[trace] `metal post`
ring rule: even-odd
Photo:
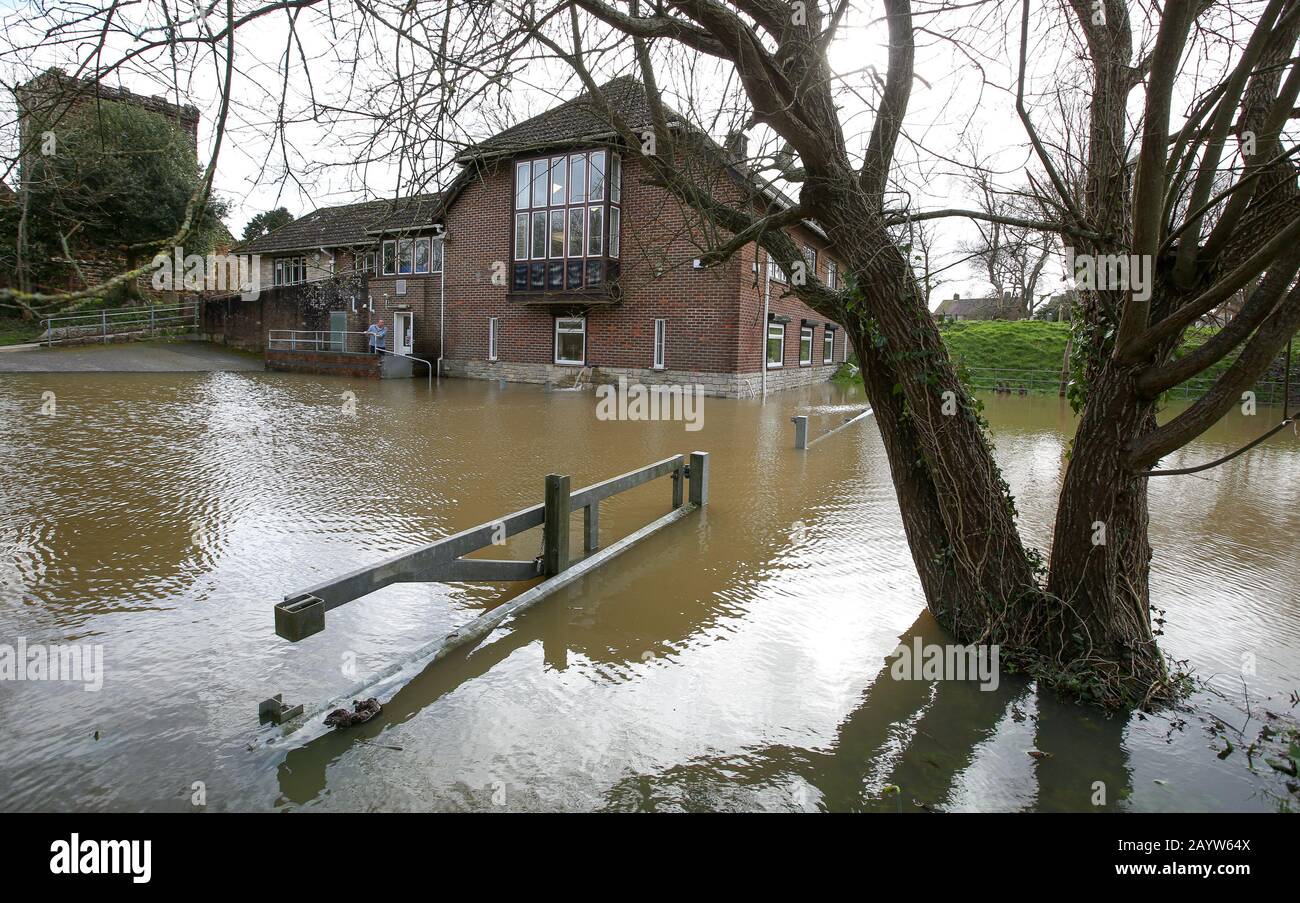
[[[699,506],[707,505],[708,499],[709,457],[707,452],[691,452],[689,468],[689,499],[692,504]]]
[[[795,428],[795,449],[806,449],[808,446],[808,416],[800,415],[792,418]]]
[[[103,343],[107,345],[107,312],[102,310],[101,314]]]
[[[569,552],[570,480],[568,475],[549,474],[545,481],[544,522],[543,527],[543,571],[546,576],[555,576],[567,569]]]
[[[584,551],[589,553],[599,550],[599,501],[587,505],[584,509]]]
[[[672,473],[672,506],[675,510],[683,505],[684,486],[683,488],[683,469],[679,465]]]

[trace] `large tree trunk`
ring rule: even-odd
[[[1148,537],[1147,479],[1127,471],[1123,460],[1126,442],[1155,428],[1154,403],[1140,399],[1134,384],[1139,368],[1108,362],[1094,378],[1073,445],[1057,509],[1048,590],[1066,607],[1058,635],[1048,639],[1043,651],[1060,657],[1064,681],[1082,696],[1110,705],[1146,705],[1166,698],[1169,690],[1166,668],[1151,628],[1149,585],[1151,549]]]
[[[906,533],[930,611],[960,642],[1000,644],[1010,652],[1036,649],[1045,615],[1051,610],[1037,582],[1036,568],[1016,529],[1014,504],[992,456],[977,409],[958,380],[934,322],[904,258],[882,227],[849,229],[846,222],[872,221],[866,211],[839,222],[833,213],[826,223],[850,262],[859,300],[842,316],[863,368],[864,384],[884,441]]]

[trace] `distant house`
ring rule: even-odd
[[[390,330],[390,347],[437,360],[443,374],[528,382],[559,382],[588,367],[594,381],[625,377],[647,383],[700,383],[710,395],[745,396],[828,379],[849,353],[845,330],[804,306],[790,290],[786,274],[752,243],[720,265],[699,266],[702,239],[680,202],[652,181],[636,155],[626,153],[598,103],[584,94],[468,148],[459,156],[460,172],[441,194],[324,208],[236,247],[239,253],[261,254],[265,285],[282,286],[364,273],[364,308],[372,321],[384,317]],[[689,162],[728,201],[761,209],[791,202],[744,170],[734,141]],[[834,287],[843,267],[818,224],[805,222],[790,229],[810,269]],[[619,78],[599,88],[604,98],[634,130],[652,122],[644,88],[636,79]],[[330,321],[354,327],[345,311],[330,311]],[[690,128],[679,114],[672,115],[677,128]]]
[[[952,298],[943,301],[933,314],[936,319],[961,321],[970,320],[1012,320],[1025,319],[1027,315],[1023,302],[1012,297],[1000,298],[995,296],[974,298],[963,298],[956,292]]]

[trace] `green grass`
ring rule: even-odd
[[[38,320],[25,321],[19,318],[12,318],[0,317],[0,345],[22,344],[37,341],[43,331]]]
[[[1038,321],[960,321],[942,326],[942,336],[955,362],[976,369],[1042,370],[1059,373],[1069,333],[1069,324]]]

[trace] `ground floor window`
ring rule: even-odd
[[[810,365],[812,361],[814,328],[810,326],[802,326],[800,332],[799,361],[800,365]]]
[[[779,368],[783,365],[784,353],[784,344],[785,328],[783,323],[769,323],[767,337],[767,365],[769,369]]]
[[[555,364],[585,364],[586,323],[585,318],[557,318],[555,322]]]
[[[666,319],[655,319],[654,324],[653,369],[665,369],[666,324]]]
[[[828,364],[833,362],[834,352],[834,341],[835,331],[827,328],[824,332],[823,349],[823,362]]]
[[[488,360],[493,361],[497,360],[498,352],[498,317],[490,317],[488,320]]]

